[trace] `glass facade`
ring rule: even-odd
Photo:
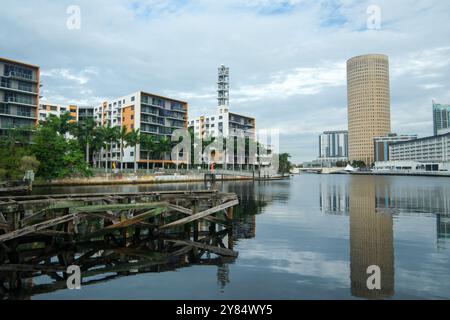
[[[438,104],[433,101],[433,124],[434,136],[438,135],[441,130],[450,128],[450,104]]]

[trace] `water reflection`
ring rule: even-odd
[[[350,215],[350,263],[351,291],[354,296],[363,298],[374,299],[387,298],[394,295],[394,279],[395,275],[394,260],[393,225],[393,219],[390,213],[377,212],[376,207],[376,186],[372,179],[368,178],[363,181],[358,181],[358,183],[350,183],[349,209]],[[381,290],[369,290],[367,284],[367,280],[369,276],[367,272],[368,267],[373,265],[380,267],[381,271]]]
[[[172,269],[160,265],[157,276],[140,278],[146,284],[142,288],[131,281],[123,282],[116,278],[105,280],[112,297],[160,298],[247,299],[305,299],[316,298],[345,299],[352,298],[375,299],[404,298],[448,298],[450,288],[446,280],[450,267],[450,223],[449,208],[450,186],[446,180],[433,178],[304,175],[296,177],[289,181],[264,183],[242,182],[218,182],[210,187],[224,192],[237,193],[241,204],[234,209],[233,237],[226,235],[221,239],[224,245],[239,251],[239,258],[230,261],[208,256],[196,261],[187,258],[180,264],[172,264]],[[114,191],[197,190],[207,188],[202,182],[191,184],[131,186],[114,187]],[[367,267],[371,265],[378,265],[382,271],[381,280],[382,289],[372,291],[367,288]],[[72,193],[112,191],[107,187],[88,187],[91,189],[71,188]],[[82,293],[97,298],[99,293],[86,291]],[[68,189],[51,190],[56,193],[66,193]],[[43,280],[35,279],[34,285],[39,286]],[[124,286],[122,291],[117,289],[117,282]],[[49,191],[36,190],[45,193]]]

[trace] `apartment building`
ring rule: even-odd
[[[38,120],[40,121],[44,121],[50,117],[50,115],[53,115],[59,117],[63,114],[67,112],[68,112],[68,107],[63,106],[58,104],[46,103],[42,103],[39,105],[39,109]]]
[[[64,106],[58,104],[44,103],[39,104],[39,121],[43,121],[47,119],[51,115],[60,116],[67,112],[69,112],[72,118],[71,123],[82,121],[88,118],[94,118],[94,106],[78,106],[74,105]]]
[[[393,133],[383,137],[378,137],[374,138],[374,156],[375,162],[386,161],[390,161],[390,153],[389,146],[395,143],[414,140],[419,137],[416,135],[400,135]]]
[[[154,136],[156,140],[166,137],[170,139],[174,130],[188,128],[188,103],[175,99],[140,91],[118,98],[106,101],[99,106],[94,107],[93,115],[95,120],[100,126],[125,127],[130,131],[139,129],[142,134],[146,134]],[[124,166],[131,168],[135,160],[141,166],[151,163],[161,165],[173,163],[168,153],[162,157],[159,155],[151,154],[149,159],[139,144],[135,155],[133,147],[125,147],[123,154],[123,158]],[[119,163],[120,159],[120,144],[113,144],[112,154],[103,153],[98,160],[104,161],[106,158],[113,162]]]
[[[39,96],[40,92],[40,67],[21,62],[0,58],[0,135],[5,135],[10,128],[18,128],[31,129],[35,127],[38,121]]]
[[[443,135],[427,137],[414,140],[396,143],[389,146],[390,152],[390,161],[408,161],[441,163],[450,162],[450,133],[448,133]]]
[[[348,131],[343,130],[339,131],[327,131],[319,136],[319,155],[318,162],[325,166],[330,165],[334,165],[338,162],[344,162],[348,161]]]
[[[229,112],[228,108],[219,108],[216,114],[208,116],[201,116],[189,122],[189,127],[193,129],[195,134],[203,138],[223,136],[224,137],[246,137],[255,139],[256,129],[256,119],[251,117]]]
[[[433,132],[435,136],[440,134],[445,131],[448,131],[450,128],[450,104],[439,104],[434,101],[432,102],[433,114]]]

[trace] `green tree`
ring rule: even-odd
[[[156,146],[156,142],[154,137],[153,135],[145,134],[141,134],[140,140],[140,144],[145,151],[146,151],[147,159],[147,171],[149,171],[150,161],[150,153],[154,151]]]
[[[118,134],[117,138],[118,138],[120,146],[120,169],[123,170],[123,152],[125,145],[128,133],[128,130],[126,126],[122,126],[119,131]]]
[[[34,137],[32,148],[33,154],[40,163],[37,174],[45,179],[50,180],[57,178],[62,178],[74,175],[88,175],[89,171],[83,158],[83,153],[79,148],[79,144],[75,141],[67,141],[63,135],[55,131],[54,123],[50,121],[49,125],[40,125]]]
[[[286,174],[284,173],[289,173],[292,168],[292,165],[290,161],[288,160],[291,158],[290,154],[286,153],[283,153],[279,155],[279,173]]]
[[[112,158],[112,147],[114,143],[118,141],[119,129],[120,131],[119,127],[112,127],[108,125],[108,126],[100,128],[99,133],[100,134],[103,146],[107,153],[109,153],[109,157],[108,158],[108,154],[105,159],[105,171],[107,171],[109,167],[109,158],[113,159]]]
[[[67,133],[72,132],[74,127],[75,127],[75,123],[72,123],[73,119],[69,112],[67,112],[59,116],[53,115],[51,114],[45,121],[41,121],[41,124],[51,128],[54,131],[60,134],[60,135],[64,135]]]
[[[137,146],[139,145],[141,136],[140,133],[140,129],[134,130],[136,129],[134,129],[127,133],[126,139],[127,147],[133,147],[134,149],[134,171],[136,174],[137,170],[137,160],[136,162],[137,156]]]
[[[365,168],[366,166],[365,162],[360,160],[354,160],[352,163],[352,167],[357,168]]]
[[[71,133],[75,136],[82,147],[85,151],[86,162],[89,166],[90,160],[90,151],[97,132],[96,127],[96,121],[92,118],[88,118],[83,121],[79,122],[71,128]]]
[[[156,147],[161,159],[163,162],[163,168],[165,168],[164,163],[165,154],[168,152],[170,152],[172,148],[172,144],[170,139],[166,137],[164,137],[160,139],[158,144],[157,147]]]
[[[32,170],[35,172],[38,170],[40,163],[36,158],[34,155],[32,156],[23,156],[20,161],[20,169],[24,172],[29,171],[27,170]]]

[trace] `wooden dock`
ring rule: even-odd
[[[45,292],[57,290],[65,286],[66,268],[70,265],[78,265],[81,269],[83,278],[113,273],[119,276],[130,273],[148,270],[159,270],[189,263],[206,263],[203,257],[208,252],[208,262],[215,261],[219,264],[237,258],[238,254],[233,248],[232,222],[233,216],[233,207],[239,203],[236,194],[207,191],[172,191],[128,193],[16,196],[0,197],[0,296],[24,293],[23,280],[45,274],[50,276],[56,281],[49,285],[33,286],[34,292]],[[211,253],[217,258],[210,258]]]

